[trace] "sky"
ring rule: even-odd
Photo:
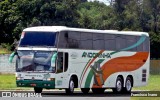
[[[102,2],[103,2],[108,5],[109,5],[109,4],[108,0],[96,0]],[[90,1],[96,1],[94,0],[87,0]]]

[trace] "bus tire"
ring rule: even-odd
[[[90,90],[90,88],[81,88],[82,93],[87,94]]]
[[[123,84],[122,79],[121,77],[117,77],[115,88],[112,89],[114,93],[122,93],[123,88]]]
[[[104,93],[105,89],[103,88],[92,88],[92,92],[96,94],[100,94]]]
[[[44,88],[34,87],[34,92],[37,93],[41,93],[43,89]]]
[[[126,79],[124,91],[127,93],[131,93],[132,87],[132,79],[129,77],[126,78]]]
[[[74,91],[75,84],[72,78],[71,78],[69,82],[69,88],[65,89],[66,93],[68,94],[72,94]]]

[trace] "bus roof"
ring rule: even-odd
[[[63,26],[39,26],[35,27],[30,27],[23,30],[23,31],[27,32],[28,31],[34,31],[49,32],[53,32],[68,31],[75,31],[84,32],[99,33],[103,33],[118,34],[133,35],[139,36],[144,35],[148,36],[150,35],[146,32],[142,32],[132,31],[125,31],[111,30],[100,30],[90,29],[78,28],[74,28]]]

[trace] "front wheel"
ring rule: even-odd
[[[81,91],[85,94],[87,94],[90,90],[90,88],[81,88]]]
[[[65,89],[65,90],[67,94],[71,94],[75,91],[74,90],[75,85],[73,79],[71,77],[69,84],[69,88]]]
[[[41,93],[43,89],[43,88],[34,87],[34,92],[37,93]]]

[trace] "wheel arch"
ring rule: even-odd
[[[128,75],[126,78],[127,80],[127,77],[130,77],[132,81],[132,88],[134,84],[134,80],[132,75]]]
[[[123,88],[125,84],[124,83],[124,79],[123,75],[118,75],[117,78],[120,77],[122,80]]]
[[[72,74],[70,77],[71,80],[72,78],[75,84],[75,88],[78,88],[78,76],[76,74]]]

